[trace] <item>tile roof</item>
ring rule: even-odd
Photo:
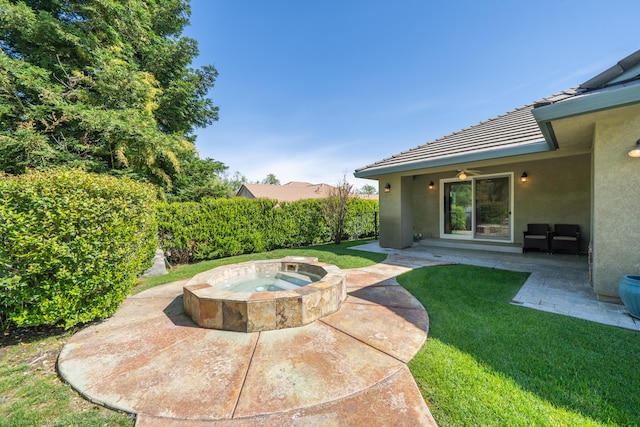
[[[265,198],[277,200],[281,202],[307,199],[326,198],[334,187],[324,184],[313,184],[301,182],[293,182],[282,185],[264,184],[255,184],[245,183],[238,191],[237,195],[252,198]],[[243,192],[244,188],[250,195]]]
[[[548,97],[467,128],[355,170],[355,177],[373,177],[386,173],[411,171],[436,166],[447,166],[463,161],[495,158],[511,155],[545,151],[556,144],[554,135],[545,129],[546,134],[550,139],[546,140],[538,122],[532,113],[534,108],[554,104],[567,105],[562,101],[583,99],[591,95],[617,87],[633,84],[640,84],[640,49],[579,86]],[[636,102],[636,97],[628,97],[627,102]],[[614,99],[617,104],[623,101],[619,99]]]
[[[323,183],[319,184],[313,184],[305,182],[299,182],[293,181],[283,185],[263,184],[253,184],[247,183],[243,184],[236,194],[237,196],[249,198],[264,198],[273,199],[282,202],[309,199],[326,198],[337,188]],[[378,195],[357,195],[357,198],[377,200]]]
[[[391,167],[405,165],[409,171],[414,163],[423,163],[430,160],[442,160],[451,158],[451,164],[455,163],[455,157],[467,154],[522,146],[530,144],[544,142],[544,137],[536,121],[531,112],[534,107],[557,102],[574,96],[578,93],[577,89],[570,89],[548,97],[464,129],[427,143],[384,159],[356,170],[356,177],[359,172],[372,171],[379,169],[383,170]]]

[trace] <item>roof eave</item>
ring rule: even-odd
[[[538,124],[546,140],[553,144],[553,146],[558,147],[558,143],[554,133],[551,122],[556,120],[600,111],[640,103],[640,82],[633,83],[624,85],[595,92],[590,92],[562,101],[548,105],[536,107],[531,111]]]
[[[546,141],[533,143],[514,147],[509,147],[492,150],[473,152],[463,154],[444,158],[439,158],[395,165],[366,168],[355,172],[354,176],[358,178],[373,178],[382,175],[394,173],[400,173],[443,166],[447,166],[467,162],[474,162],[514,156],[538,153],[550,151],[550,148]]]

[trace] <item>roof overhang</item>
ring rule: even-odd
[[[561,119],[625,106],[640,103],[640,82],[636,81],[622,85],[611,87],[578,95],[568,99],[552,104],[536,107],[531,111],[538,124],[542,133],[551,146],[557,148],[559,145],[553,129],[552,121]]]
[[[532,154],[550,151],[549,144],[545,141],[498,149],[471,152],[459,155],[414,162],[378,167],[355,172],[354,176],[358,178],[373,178],[378,176],[387,174],[409,172],[418,170],[451,165],[468,162],[474,162],[521,155]]]

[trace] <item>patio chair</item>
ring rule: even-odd
[[[556,253],[562,251],[574,253],[579,256],[579,247],[580,239],[579,226],[574,224],[555,224],[553,232],[551,236],[551,252]]]
[[[523,232],[524,236],[523,253],[531,249],[537,249],[549,253],[550,231],[549,224],[527,224],[527,230]]]

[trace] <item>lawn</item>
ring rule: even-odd
[[[57,357],[66,341],[77,329],[67,331],[47,328],[31,328],[8,331],[0,337],[0,427],[37,426],[133,426],[135,422],[132,417],[92,404],[81,397],[57,376],[55,366]],[[385,259],[387,255],[349,250],[350,246],[362,244],[362,241],[348,241],[338,245],[329,244],[295,249],[285,249],[256,254],[244,255],[173,268],[169,274],[162,276],[140,280],[138,285],[131,292],[135,293],[162,284],[191,277],[200,272],[222,265],[257,259],[274,259],[292,255],[316,257],[322,262],[334,264],[341,268],[355,268],[375,264]]]
[[[368,243],[371,239],[344,241],[340,245],[330,244],[319,245],[292,249],[280,249],[263,253],[247,254],[213,260],[203,261],[195,264],[175,266],[167,275],[141,279],[131,293],[135,294],[159,285],[192,277],[196,274],[224,265],[254,260],[275,259],[291,256],[315,257],[321,262],[335,265],[340,268],[359,268],[379,263],[386,258],[386,254],[349,250],[350,247]]]
[[[134,419],[123,414],[92,404],[81,397],[67,384],[62,382],[57,375],[55,366],[58,354],[73,331],[43,328],[31,328],[15,331],[3,336],[0,341],[0,427],[41,426],[134,426]]]
[[[526,279],[527,274],[471,266],[454,265],[418,269],[399,276],[398,281],[423,303],[430,317],[430,329],[427,343],[408,365],[439,426],[563,426],[640,425],[640,373],[640,333],[508,304]]]
[[[640,373],[640,333],[529,309],[509,304],[528,274],[468,266],[454,265],[418,269],[399,276],[398,281],[418,298],[427,309],[430,319],[428,342],[408,365],[439,426],[539,426],[640,425]],[[33,329],[15,330],[1,338],[0,357],[0,426],[64,425],[89,426],[134,426],[132,417],[92,405],[57,378],[54,361],[66,340],[74,331]],[[350,250],[349,247],[363,242],[344,242],[339,246],[327,245],[240,256],[177,267],[165,276],[141,280],[134,293],[157,285],[187,278],[216,266],[256,259],[272,259],[292,255],[318,257],[320,261],[346,268],[362,267],[381,262],[387,255]]]

